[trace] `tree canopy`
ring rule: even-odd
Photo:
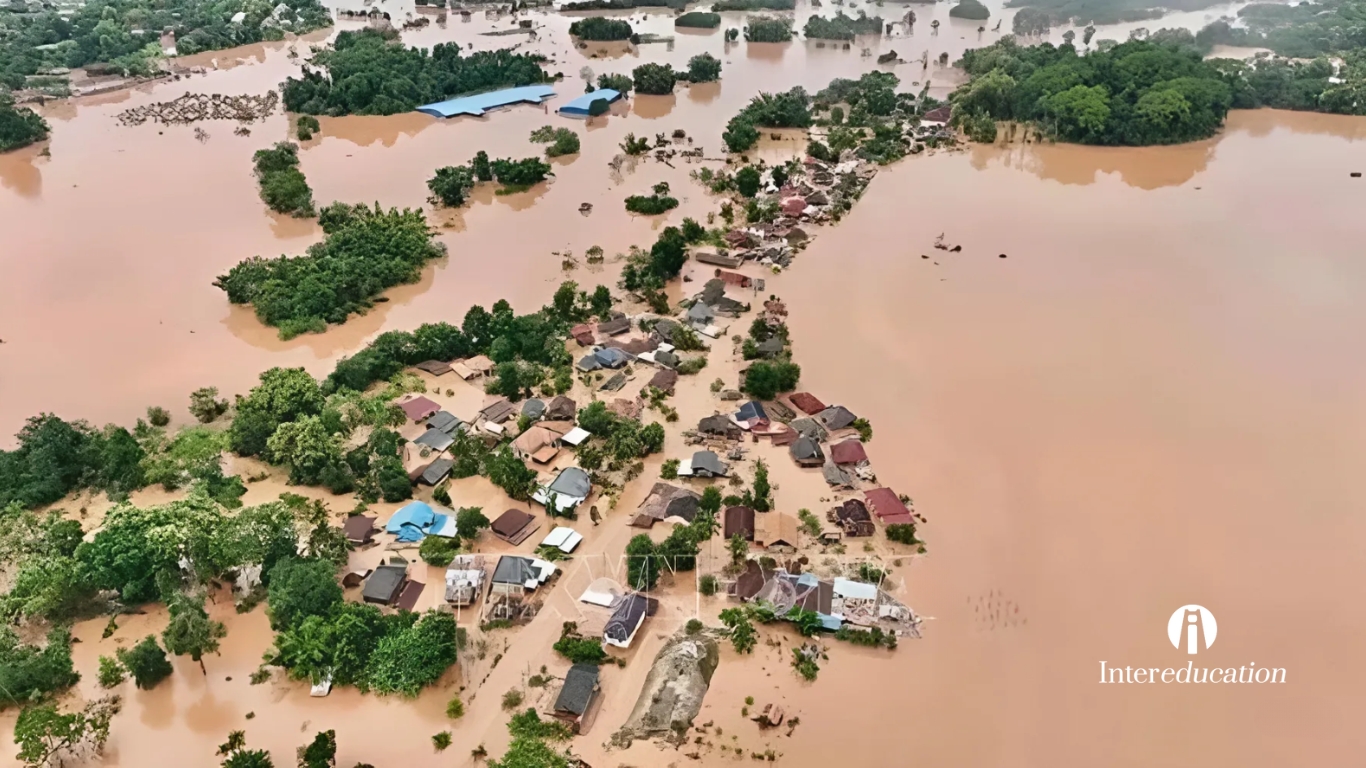
[[[16,149],[33,144],[48,137],[49,127],[45,119],[29,108],[16,106],[11,95],[0,92],[0,152]]]
[[[810,111],[811,99],[803,88],[795,87],[789,91],[777,94],[761,93],[752,99],[744,109],[729,121],[722,137],[730,152],[741,152],[748,150],[759,140],[758,128],[807,128],[814,122]]]
[[[667,95],[672,93],[678,76],[669,65],[651,62],[636,67],[633,72],[633,81],[636,92],[640,94],[655,95]]]
[[[343,323],[351,314],[369,309],[384,290],[399,284],[416,282],[425,263],[443,254],[421,210],[385,210],[379,206],[333,204],[319,218],[327,237],[299,256],[255,257],[245,260],[217,278],[214,284],[226,292],[231,303],[252,305],[260,322],[279,329],[281,337],[287,339],[305,332],[322,332],[329,323]]]
[[[881,35],[883,30],[883,18],[876,16],[870,17],[861,11],[857,17],[851,17],[840,11],[835,16],[827,18],[819,15],[809,16],[803,28],[803,34],[810,39],[852,41],[857,35]]]
[[[570,26],[569,33],[582,40],[595,41],[617,41],[630,39],[634,33],[629,22],[619,19],[597,16],[591,16],[574,21]]]
[[[750,19],[744,29],[744,35],[747,42],[773,43],[790,41],[793,36],[793,23],[791,19],[778,17],[757,16]]]
[[[699,11],[692,11],[681,15],[675,19],[675,26],[689,28],[702,28],[713,29],[719,27],[721,22],[721,18],[719,14]]]
[[[508,49],[477,51],[463,57],[456,43],[439,43],[431,49],[405,47],[397,38],[397,31],[364,30],[339,32],[332,49],[317,54],[299,78],[289,77],[282,85],[283,102],[287,111],[315,115],[373,114],[384,115],[410,111],[421,105],[445,100],[467,93],[546,82],[548,77],[542,68],[544,57],[534,54],[521,54]]]
[[[299,169],[298,146],[289,142],[279,142],[271,148],[259,150],[254,154],[254,166],[262,199],[271,210],[300,217],[308,217],[314,214],[312,193],[303,174]]]
[[[1044,44],[1023,48],[1008,37],[986,48],[966,51],[960,64],[972,79],[951,95],[956,123],[975,118],[1033,121],[1063,141],[1092,144],[1137,145],[1178,143],[1208,137],[1219,129],[1233,100],[1232,90],[1216,66],[1203,60],[1198,53],[1180,46],[1137,40],[1080,55],[1073,46]]]

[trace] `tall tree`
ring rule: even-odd
[[[219,640],[227,634],[223,623],[211,620],[203,606],[203,597],[197,599],[184,595],[176,595],[169,603],[169,622],[162,636],[166,649],[174,655],[188,655],[201,666],[201,671],[207,676],[207,671],[202,657],[206,653],[217,653],[219,646]]]

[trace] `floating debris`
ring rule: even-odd
[[[186,94],[172,101],[154,103],[126,110],[118,115],[119,123],[129,126],[141,125],[149,120],[169,125],[185,125],[207,120],[232,120],[248,123],[263,119],[273,112],[279,103],[278,93],[272,90],[261,96],[252,95],[228,96],[221,94]]]

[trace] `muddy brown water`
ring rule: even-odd
[[[905,599],[927,618],[925,639],[888,653],[836,645],[815,684],[798,683],[789,670],[786,632],[742,661],[727,649],[700,718],[724,729],[709,741],[755,752],[773,748],[787,765],[1228,765],[1346,764],[1359,750],[1362,676],[1354,657],[1366,635],[1359,550],[1365,370],[1358,347],[1362,183],[1347,172],[1366,168],[1366,120],[1264,111],[1233,114],[1219,138],[1180,147],[1119,150],[1035,145],[986,147],[910,160],[881,173],[845,224],[826,231],[773,286],[787,299],[804,388],[871,418],[877,434],[869,450],[883,480],[911,496],[926,517],[930,554],[901,570]],[[624,73],[646,58],[676,64],[706,49],[727,62],[723,82],[631,104],[586,126],[583,154],[557,163],[555,182],[515,197],[481,192],[465,211],[432,213],[451,254],[372,312],[326,334],[282,342],[210,285],[213,277],[248,255],[297,252],[321,236],[312,223],[267,215],[256,195],[249,154],[288,134],[280,114],[235,137],[229,124],[209,123],[204,144],[186,127],[119,127],[119,111],[188,92],[260,93],[293,69],[285,43],[199,57],[212,74],[46,107],[54,131],[49,146],[0,155],[0,432],[11,434],[33,412],[128,422],[151,402],[182,408],[188,390],[210,384],[241,392],[269,365],[304,365],[318,375],[380,331],[459,317],[470,303],[507,298],[520,308],[542,304],[563,277],[555,251],[647,245],[660,227],[714,207],[686,173],[648,161],[613,175],[605,168],[622,137],[685,129],[716,157],[722,123],[756,91],[821,84],[874,66],[858,54],[806,44],[724,47],[718,31],[593,60],[565,47],[564,19],[536,17],[552,27],[540,43],[568,76],[557,102],[578,93],[578,69]],[[212,749],[235,727],[282,763],[319,728],[339,729],[341,763],[468,765],[475,744],[498,754],[506,738],[498,697],[552,659],[558,616],[491,637],[490,656],[411,703],[338,691],[319,701],[298,684],[246,682],[271,640],[265,616],[215,608],[230,631],[206,678],[186,659],[157,691],[125,693],[104,765],[216,764]],[[329,119],[301,156],[316,197],[421,206],[430,170],[485,149],[495,156],[527,155],[529,130],[559,118],[521,107],[478,120],[437,121],[418,115]],[[1219,642],[1195,658],[1200,665],[1286,668],[1285,686],[1098,685],[1098,665],[1185,666],[1164,632],[1171,611],[1190,602],[1209,607],[1219,619]],[[696,610],[719,611],[679,590],[666,596],[669,615],[630,652],[630,665],[605,671],[606,704],[593,731],[574,744],[595,765],[666,765],[686,758],[647,744],[608,754],[601,745],[627,715],[665,631]],[[907,58],[975,44],[976,29],[947,20],[947,6],[918,6],[915,36],[881,41]],[[162,626],[155,610],[100,641],[101,621],[77,626],[80,695],[95,696],[95,658]],[[745,696],[782,702],[803,721],[791,737],[757,731],[739,715]],[[667,179],[684,204],[662,220],[627,216],[619,200]],[[812,505],[824,484],[773,453],[779,504]],[[452,21],[404,37],[421,45],[452,38],[490,49],[517,39],[477,36],[493,23]],[[631,534],[617,514],[589,534],[578,566],[618,554]],[[734,370],[721,365],[684,387],[677,399],[686,414],[709,406],[704,382]],[[464,684],[479,688],[462,722],[445,720],[444,701]],[[474,481],[456,495],[497,510],[497,492]],[[456,743],[438,757],[427,739],[449,727]],[[570,273],[584,285],[611,278],[610,269]],[[252,487],[251,504],[282,490],[273,480]],[[760,153],[779,158],[796,145],[768,139]],[[896,66],[904,84],[924,78],[917,63]],[[566,589],[551,598],[566,616],[577,610]],[[668,33],[668,16],[648,14],[647,30]],[[701,764],[735,761],[710,746]],[[940,232],[961,254],[932,249]],[[621,502],[630,510],[643,493],[637,486]]]

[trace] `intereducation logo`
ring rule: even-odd
[[[1258,667],[1253,663],[1235,668],[1196,668],[1193,659],[1183,667],[1154,667],[1110,666],[1102,659],[1100,683],[1278,683],[1286,683],[1286,672],[1284,668]],[[1172,646],[1190,656],[1206,651],[1214,644],[1218,631],[1218,624],[1212,612],[1201,605],[1189,604],[1174,610],[1167,623],[1167,636]]]

